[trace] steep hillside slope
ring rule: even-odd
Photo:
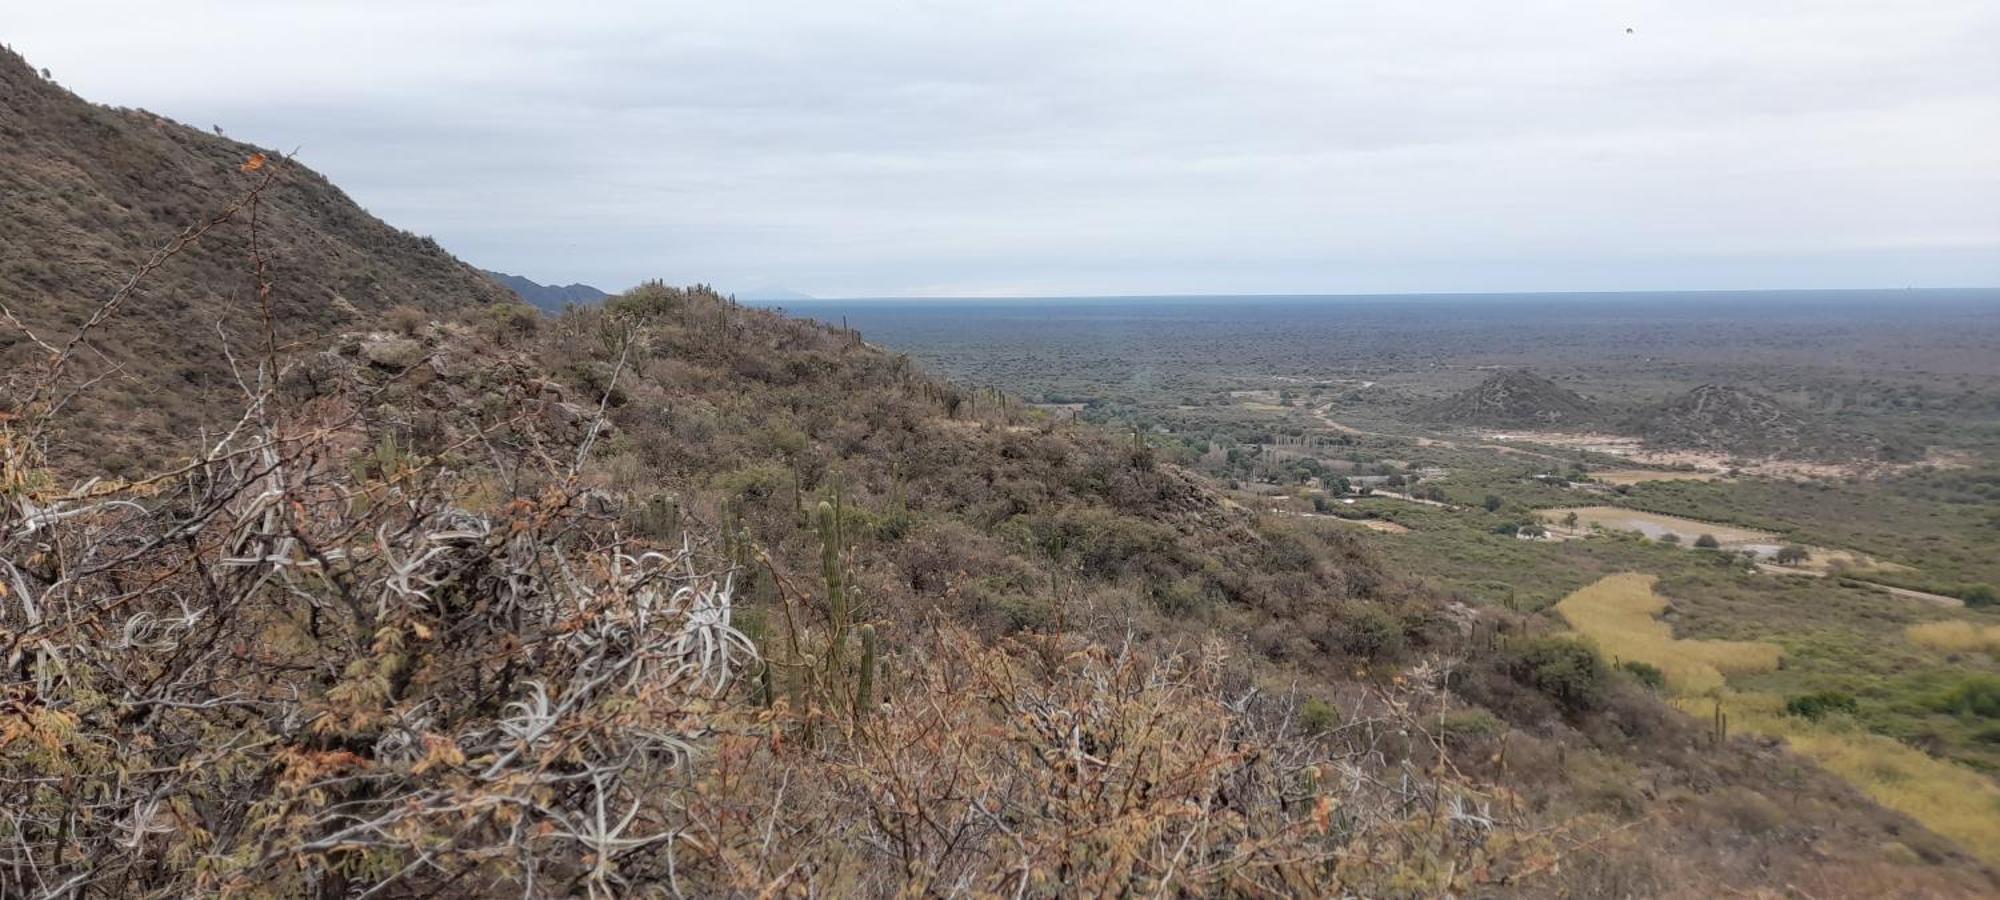
[[[1418,414],[1427,421],[1458,425],[1509,428],[1571,428],[1587,426],[1597,421],[1601,412],[1593,401],[1527,370],[1505,370],[1494,374],[1468,390],[1422,408]]]
[[[186,230],[224,213],[267,177],[272,179],[253,209],[240,209],[138,284],[116,315],[90,335],[76,374],[105,380],[77,401],[77,419],[60,450],[116,467],[157,456],[160,448],[205,427],[224,425],[212,401],[238,394],[223,349],[223,332],[240,345],[258,339],[264,326],[251,258],[253,212],[258,247],[268,264],[270,315],[280,340],[322,334],[402,305],[438,312],[471,305],[513,303],[513,297],[441,249],[435,242],[395,229],[367,214],[324,178],[267,150],[191,129],[147,112],[94,106],[40,76],[18,54],[0,49],[0,245],[0,301],[37,336],[63,338],[121,289],[150,256]],[[18,370],[45,354],[13,328],[0,332],[0,368]],[[255,171],[243,171],[245,162],[261,152],[269,161]]]
[[[571,304],[587,305],[601,301],[609,295],[596,287],[580,283],[565,285],[544,285],[522,276],[508,274],[491,270],[480,270],[486,275],[511,291],[525,301],[546,312],[558,313]]]

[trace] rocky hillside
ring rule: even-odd
[[[250,259],[254,247],[267,262],[269,317],[279,341],[312,337],[377,319],[394,306],[433,312],[518,301],[430,240],[385,225],[316,173],[264,149],[193,129],[145,111],[96,106],[49,82],[12,50],[0,50],[0,252],[0,302],[34,334],[51,341],[65,338],[106,302],[121,298],[117,313],[91,332],[74,368],[79,380],[104,379],[76,401],[76,416],[57,451],[76,459],[87,455],[115,470],[151,457],[202,428],[225,425],[215,400],[239,397],[224,351],[225,340],[240,347],[260,340],[265,320]],[[48,354],[17,329],[0,329],[0,370],[19,373]],[[150,257],[188,230],[218,219],[212,228],[121,296],[121,290]],[[269,179],[253,208],[238,206],[245,196]],[[265,163],[246,172],[246,163],[260,154]]]
[[[610,295],[596,287],[580,283],[565,285],[543,285],[525,277],[489,270],[480,271],[530,304],[548,313],[559,313],[569,305],[587,305],[599,302]]]
[[[1419,413],[1424,420],[1444,424],[1500,428],[1545,429],[1586,427],[1598,421],[1601,411],[1593,401],[1527,369],[1499,371],[1472,388],[1422,408]]]

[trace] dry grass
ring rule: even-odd
[[[1722,702],[1732,729],[1784,737],[1791,748],[1851,783],[1882,805],[1910,816],[1990,864],[2000,864],[2000,785],[1969,768],[1930,756],[1890,737],[1863,732],[1850,723],[1819,723],[1782,713],[1782,698],[1772,694],[1725,694]],[[1714,707],[1709,700],[1682,699],[1678,705],[1696,716],[1708,716]]]
[[[2000,625],[1980,625],[1961,620],[1948,620],[1908,626],[1905,633],[1910,641],[1920,646],[1949,653],[1982,652],[2000,655]]]
[[[1769,671],[1776,668],[1782,656],[1781,647],[1764,642],[1675,639],[1670,626],[1654,617],[1666,608],[1667,601],[1653,591],[1655,576],[1632,573],[1623,573],[1606,577],[1569,595],[1555,607],[1570,625],[1597,643],[1603,652],[1618,659],[1643,661],[1662,669],[1673,692],[1690,696],[1721,689],[1728,675]]]

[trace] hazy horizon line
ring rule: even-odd
[[[1992,293],[2000,300],[2000,285],[1970,285],[1962,286],[1819,288],[1698,288],[1681,289],[1424,291],[1297,293],[1075,294],[1031,294],[1009,295],[964,294],[869,296],[813,296],[781,299],[737,298],[739,302],[772,307],[817,303],[980,302],[1024,302],[1062,300],[1096,301],[1141,300],[1163,301],[1329,299],[1352,298],[1446,298],[1564,296],[1711,295],[1736,294],[1781,295],[1825,294]]]

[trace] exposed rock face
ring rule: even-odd
[[[1600,410],[1592,400],[1529,371],[1516,369],[1498,372],[1469,390],[1431,405],[1420,411],[1425,419],[1440,423],[1512,428],[1536,428],[1581,427],[1595,423],[1600,417]]]

